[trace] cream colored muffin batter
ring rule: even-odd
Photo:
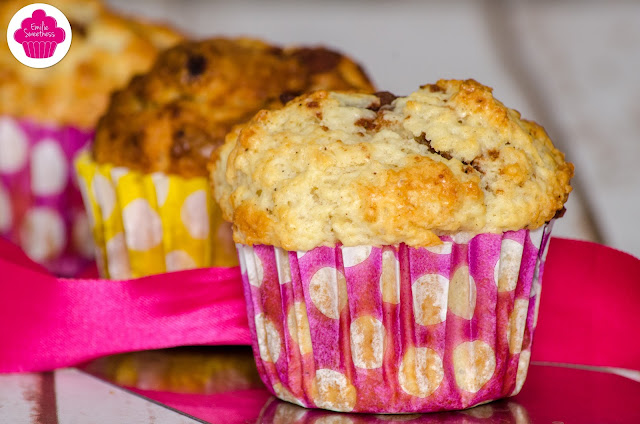
[[[424,86],[408,96],[396,98],[388,93],[375,95],[320,91],[298,97],[279,110],[262,111],[246,124],[228,135],[225,144],[214,154],[212,172],[213,190],[226,219],[234,223],[234,238],[237,243],[274,245],[289,250],[308,250],[321,245],[382,245],[406,243],[414,247],[440,244],[439,235],[461,232],[477,233],[539,228],[561,211],[571,189],[569,183],[574,168],[553,145],[541,126],[521,118],[518,112],[506,107],[492,96],[492,90],[474,81],[442,80],[434,84]]]

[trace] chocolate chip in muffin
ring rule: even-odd
[[[173,141],[170,153],[173,158],[178,158],[183,156],[191,151],[191,146],[185,137],[185,130],[177,130],[173,135]]]
[[[377,127],[375,122],[374,121],[374,120],[363,118],[361,118],[355,122],[354,125],[362,127],[366,129],[367,130],[372,130],[376,128]]]
[[[414,137],[414,140],[418,143],[427,146],[429,152],[440,156],[448,160],[452,159],[452,156],[447,152],[440,152],[435,149],[431,146],[431,140],[427,139],[425,133],[423,133],[418,137]]]
[[[207,62],[205,57],[201,55],[194,55],[188,57],[186,65],[190,78],[194,79],[200,76],[204,72],[206,68]]]
[[[297,92],[285,91],[280,94],[279,98],[280,102],[284,105],[285,104],[302,94],[301,92]]]
[[[563,206],[561,209],[557,210],[553,218],[554,219],[555,219],[563,217],[566,211],[566,208]]]
[[[87,34],[87,26],[79,22],[71,20],[69,23],[71,27],[73,34],[80,37],[85,38]]]
[[[386,91],[380,91],[373,94],[380,99],[380,107],[382,107],[390,104],[399,96],[397,96],[390,92]]]
[[[297,59],[307,67],[312,74],[326,72],[336,68],[341,59],[341,55],[339,53],[320,47],[316,48],[303,48],[296,51],[294,55]]]
[[[97,149],[106,153],[100,157],[103,161],[147,172],[166,172],[186,177],[207,176],[206,163],[209,159],[207,152],[220,145],[234,125],[246,122],[262,109],[277,109],[305,92],[328,88],[340,90],[374,91],[366,77],[358,72],[357,65],[347,57],[326,52],[322,49],[271,46],[259,40],[217,38],[208,40],[185,42],[162,53],[153,69],[135,80],[112,103],[105,119],[97,132]],[[130,134],[139,129],[145,136],[139,145],[133,146],[126,158],[111,146],[118,144],[128,145]],[[305,102],[300,105],[318,120],[322,120],[322,108],[312,102]],[[151,156],[150,167],[141,169],[138,157]],[[327,69],[334,66],[332,70],[314,75],[310,69]],[[162,142],[157,142],[160,134],[164,137]]]
[[[392,93],[387,91],[381,91],[373,94],[380,100],[371,104],[367,109],[377,112],[382,109],[389,105],[398,97]]]
[[[313,109],[317,108],[319,107],[319,103],[316,101],[311,101],[306,103],[306,107]]]
[[[272,46],[269,51],[271,53],[276,56],[281,57],[283,56],[284,52],[283,48],[282,48],[278,46]]]
[[[428,88],[431,93],[440,92],[444,92],[445,90],[437,84],[428,84],[420,87],[423,88]]]
[[[481,166],[479,162],[478,158],[477,158],[470,162],[471,167],[481,174],[485,174],[485,172]]]

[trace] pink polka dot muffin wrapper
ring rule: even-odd
[[[185,178],[158,172],[148,174],[132,169],[94,162],[89,153],[85,151],[76,158],[75,164],[96,247],[96,255],[99,271],[104,278],[119,279],[135,278],[154,274],[217,265],[222,267],[227,256],[221,233],[228,228],[214,207],[207,179],[203,177]],[[223,232],[231,237],[231,232]]]
[[[94,253],[92,238],[79,189],[72,170],[73,157],[89,143],[93,135],[91,131],[81,130],[74,127],[47,125],[0,115],[0,236],[16,243],[34,260],[42,264],[53,273],[72,277],[93,261]]]
[[[551,225],[533,231],[523,230],[498,234],[482,234],[471,237],[464,234],[442,237],[442,245],[426,248],[413,248],[402,244],[398,246],[319,247],[306,252],[287,251],[271,246],[237,245],[257,368],[268,389],[279,398],[303,406],[346,412],[383,413],[412,413],[462,409],[519,393],[526,376],[539,303],[540,281]]]

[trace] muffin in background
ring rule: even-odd
[[[278,107],[285,101],[305,91],[328,88],[372,91],[372,86],[360,66],[347,57],[322,47],[300,47],[280,48],[255,39],[214,39],[184,42],[162,53],[150,71],[133,79],[126,88],[115,93],[106,114],[100,120],[91,152],[77,159],[77,170],[84,189],[85,202],[94,223],[93,232],[99,253],[98,258],[102,275],[111,278],[135,277],[196,267],[237,265],[237,257],[229,226],[221,219],[219,210],[210,196],[207,166],[212,151],[222,143],[226,134],[237,124],[247,120],[261,109]]]
[[[281,399],[304,406],[340,411],[375,413],[406,413],[461,409],[519,393],[527,373],[540,296],[540,281],[552,220],[563,213],[574,168],[553,145],[543,129],[493,98],[492,90],[474,81],[440,80],[405,97],[320,91],[300,96],[278,110],[262,111],[230,135],[214,156],[211,176],[214,194],[225,219],[232,223],[240,261],[256,365],[267,388]]]
[[[31,258],[41,263],[58,275],[73,275],[94,258],[91,233],[71,166],[74,155],[89,143],[99,117],[105,110],[112,91],[125,85],[132,75],[145,71],[150,67],[158,51],[175,43],[183,37],[171,28],[115,14],[96,0],[52,0],[49,4],[61,10],[70,21],[73,37],[69,52],[62,61],[49,68],[35,69],[23,65],[13,57],[6,43],[0,43],[0,235],[20,245]],[[16,12],[32,2],[11,0],[0,3],[0,23],[5,29]]]
[[[103,357],[90,362],[84,368],[89,372],[111,381],[117,384],[147,390],[186,393],[208,394],[259,388],[263,386],[257,373],[250,348],[246,346],[190,346],[156,350],[125,353]]]

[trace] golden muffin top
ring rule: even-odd
[[[484,233],[540,227],[561,211],[571,189],[569,183],[574,168],[554,146],[541,126],[521,118],[518,112],[508,108],[492,96],[492,89],[473,81],[441,80],[404,97],[396,97],[388,93],[365,94],[319,91],[298,97],[279,110],[263,111],[228,136],[225,143],[214,156],[211,176],[215,198],[221,206],[224,218],[233,223],[235,242],[273,245],[289,250],[308,250],[321,245],[386,245],[404,243],[413,246],[427,246],[441,243],[437,236],[459,232]]]
[[[0,43],[0,114],[33,119],[38,122],[74,126],[86,129],[92,129],[106,108],[112,91],[125,85],[132,75],[146,71],[152,64],[158,51],[174,44],[183,37],[167,27],[119,15],[110,11],[97,0],[52,0],[47,2],[61,10],[70,21],[73,35],[70,50],[63,60],[51,67],[42,69],[32,69],[22,64],[13,57],[6,43]],[[8,0],[0,3],[0,27],[7,28],[13,15],[23,7],[33,2],[25,0]]]
[[[237,124],[246,121],[261,109],[281,107],[282,102],[309,90],[326,89],[372,91],[371,83],[360,66],[346,56],[321,47],[298,47],[280,48],[255,39],[235,39],[216,38],[208,40],[184,42],[162,53],[148,73],[134,78],[127,87],[115,94],[107,111],[98,125],[93,150],[96,162],[124,166],[146,172],[164,172],[189,177],[207,175],[207,165],[212,151],[223,143],[225,135]]]

